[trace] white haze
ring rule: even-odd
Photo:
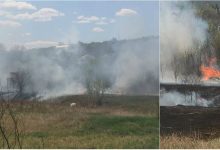
[[[176,2],[178,1],[169,2],[165,1],[160,3],[160,62],[162,66],[166,66],[166,72],[161,79],[161,80],[170,82],[175,81],[173,76],[171,73],[170,62],[174,55],[183,53],[191,48],[193,48],[198,42],[202,44],[205,40],[207,36],[207,31],[208,27],[207,22],[196,16],[195,11],[195,10],[190,2]]]
[[[110,80],[111,84],[108,90],[114,93],[119,92],[125,94],[158,94],[159,72],[158,73],[159,63],[159,37],[151,37],[149,38],[144,38],[132,40],[118,41],[112,41],[84,44],[71,45],[63,47],[56,47],[33,49],[28,50],[22,47],[15,47],[11,50],[7,50],[2,46],[0,46],[0,76],[1,86],[6,86],[6,80],[9,76],[10,72],[25,71],[29,73],[31,78],[31,82],[25,90],[28,92],[36,91],[43,96],[57,96],[67,94],[82,94],[86,92],[85,84],[86,76],[87,76],[86,71],[89,68],[97,76],[101,75]]]
[[[213,101],[211,100],[207,100],[203,98],[201,98],[198,94],[197,97],[195,93],[192,93],[192,95],[185,95],[178,92],[169,92],[167,93],[161,94],[160,97],[160,106],[174,106],[178,105],[191,106],[198,106],[207,107],[213,104]]]

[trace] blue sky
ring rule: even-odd
[[[159,2],[157,1],[115,1],[92,1],[94,2],[86,1],[22,1],[9,0],[5,1],[0,1],[0,40],[4,45],[22,44],[28,47],[33,47],[36,45],[53,45],[59,42],[68,43],[75,43],[79,41],[86,42],[111,40],[112,38],[123,39],[128,39],[154,35],[155,36],[159,36]]]

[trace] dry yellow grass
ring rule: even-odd
[[[161,136],[160,139],[160,148],[165,149],[217,149],[215,148],[219,149],[220,147],[220,138],[213,139],[209,139],[203,140],[205,139],[199,139],[197,136],[193,137],[181,136],[174,134],[167,136]]]

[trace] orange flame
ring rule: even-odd
[[[210,79],[211,78],[220,78],[220,71],[212,67],[207,67],[203,65],[201,65],[200,70],[203,76],[203,79],[206,80]]]

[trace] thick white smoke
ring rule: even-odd
[[[213,101],[211,100],[207,100],[203,98],[201,98],[198,94],[197,97],[195,93],[192,93],[192,95],[186,95],[176,92],[169,92],[167,93],[161,94],[160,99],[160,105],[163,106],[174,106],[178,105],[193,106],[200,106],[207,107],[213,104]]]
[[[159,58],[159,42],[158,38],[150,38],[146,41],[141,41],[133,43],[126,42],[120,46],[120,48],[116,51],[118,51],[116,59],[114,63],[113,64],[113,71],[115,78],[116,76],[115,81],[113,85],[113,89],[116,90],[129,91],[132,93],[138,92],[139,93],[145,93],[147,92],[157,94],[156,92],[159,86],[159,74],[158,70],[159,66],[159,59],[157,61],[157,57]]]
[[[160,3],[160,62],[162,67],[166,65],[166,74],[161,77],[161,80],[166,81],[174,81],[174,79],[170,73],[170,62],[174,55],[178,54],[182,54],[192,48],[199,42],[199,43],[203,43],[206,39],[208,26],[206,22],[196,15],[196,11],[193,7],[191,3],[192,2],[178,2],[176,1],[170,2],[165,1]]]
[[[4,50],[0,51],[0,70],[1,68],[0,78],[2,82],[2,86],[7,85],[6,80],[9,76],[11,72],[15,72],[24,71],[30,74],[32,84],[27,84],[29,87],[26,88],[26,92],[38,91],[40,95],[47,96],[54,96],[64,94],[68,94],[72,93],[73,94],[81,93],[85,91],[84,87],[80,84],[80,70],[79,66],[80,60],[79,54],[76,53],[77,48],[73,48],[71,52],[70,49],[62,49],[50,48],[27,50],[15,48],[7,52]]]
[[[121,92],[124,94],[158,94],[159,88],[159,74],[158,70],[159,66],[159,41],[158,37],[152,37],[148,38],[143,38],[132,40],[116,41],[116,40],[86,44],[84,43],[80,43],[76,45],[70,45],[65,48],[59,48],[55,47],[34,49],[27,49],[16,47],[10,50],[5,50],[3,47],[0,51],[0,71],[1,86],[6,86],[6,80],[9,76],[11,72],[24,71],[30,74],[31,81],[26,90],[26,92],[37,91],[40,95],[47,96],[56,96],[66,94],[82,94],[86,92],[86,87],[85,83],[87,75],[101,76],[110,81],[109,91],[114,93]],[[89,69],[91,74],[87,74]]]

